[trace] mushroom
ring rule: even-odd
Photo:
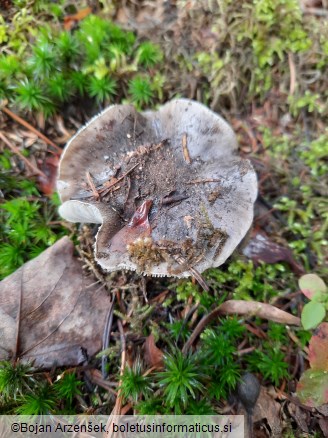
[[[138,112],[131,105],[113,105],[95,117],[70,140],[65,149],[59,167],[58,190],[62,203],[58,212],[68,221],[101,224],[96,237],[95,258],[104,270],[113,271],[121,269],[136,270],[147,275],[186,277],[220,265],[230,256],[250,228],[253,217],[253,207],[257,194],[257,180],[251,162],[238,156],[236,137],[227,122],[202,104],[186,99],[176,99],[153,111]]]

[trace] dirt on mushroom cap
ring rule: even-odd
[[[94,199],[86,177],[80,174],[77,178],[72,178],[66,165],[61,167],[60,180],[66,183],[62,196],[62,200],[77,199],[103,209],[105,205],[116,212],[117,227],[105,236],[105,221],[98,234],[96,256],[103,267],[110,270],[122,268],[135,269],[152,274],[185,276],[190,275],[189,268],[193,267],[202,270],[221,263],[227,258],[227,241],[234,240],[230,245],[234,249],[249,228],[252,217],[252,207],[256,194],[256,178],[251,165],[235,155],[236,142],[232,130],[223,120],[202,105],[186,100],[179,100],[166,104],[159,113],[149,112],[139,115],[131,107],[121,106],[110,114],[103,113],[101,123],[94,124],[92,132],[88,127],[73,140],[71,149],[66,152],[67,157],[75,152],[82,157],[82,168],[89,172],[99,193],[99,201]],[[138,207],[146,200],[153,202],[148,215],[151,230],[135,239],[135,235],[128,239],[130,231],[127,224]],[[234,216],[246,213],[246,230],[238,229],[234,234],[238,237],[231,236],[231,225]],[[111,243],[118,229],[125,229],[126,243],[124,250],[116,250]],[[82,152],[78,148],[77,139],[83,140]],[[95,157],[94,163],[90,159],[90,151]],[[178,121],[181,111],[183,121]],[[173,113],[178,109],[178,114]]]

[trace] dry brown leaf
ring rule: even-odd
[[[309,411],[307,411],[292,403],[289,403],[287,408],[289,413],[294,419],[301,431],[305,433],[309,433],[309,429],[308,426],[310,418],[310,414]]]
[[[145,359],[147,363],[150,367],[155,367],[159,368],[163,366],[163,352],[156,346],[153,334],[151,334],[146,338],[144,347],[145,349]]]
[[[269,394],[267,389],[265,387],[261,387],[261,391],[258,399],[254,409],[254,414],[253,419],[254,423],[266,420],[271,430],[269,436],[277,438],[282,436],[282,424],[280,416],[280,410],[281,408],[279,403],[275,401],[273,397]]]
[[[64,237],[39,256],[25,264],[19,269],[0,283],[0,360],[18,357],[25,361],[35,361],[35,365],[39,368],[46,368],[51,367],[55,364],[59,366],[76,365],[85,359],[85,353],[91,356],[101,349],[101,341],[108,307],[110,303],[110,298],[104,290],[95,292],[99,285],[92,285],[94,279],[85,276],[82,270],[81,263],[73,256],[74,246],[68,237]]]
[[[294,260],[292,251],[289,248],[281,246],[270,240],[268,236],[262,232],[260,232],[253,230],[251,238],[247,245],[243,248],[243,254],[252,260],[256,263],[261,261],[269,264],[276,263],[281,261],[286,262],[290,265],[293,271],[298,275],[304,274],[304,268],[300,265]]]
[[[320,419],[319,420],[319,425],[323,433],[323,436],[328,436],[328,418],[322,418]]]

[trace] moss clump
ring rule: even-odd
[[[152,74],[149,69],[162,61],[162,52],[158,46],[150,42],[136,43],[136,37],[132,32],[124,31],[110,21],[92,14],[79,22],[78,29],[74,31],[60,29],[52,12],[48,11],[52,17],[49,24],[40,23],[28,9],[23,9],[10,22],[0,21],[0,41],[6,46],[0,58],[0,98],[4,99],[24,110],[42,112],[46,117],[54,114],[64,103],[78,99],[93,98],[100,104],[130,99],[138,106],[149,105],[158,93],[157,84],[152,85]],[[27,38],[27,32],[33,24],[32,39]]]
[[[144,238],[138,238],[133,242],[127,245],[127,250],[129,254],[131,261],[137,265],[139,272],[143,272],[147,273],[152,268],[154,264],[156,265],[163,261],[160,250],[150,237],[146,237]]]

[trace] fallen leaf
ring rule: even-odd
[[[292,251],[288,248],[286,248],[273,242],[262,232],[254,231],[250,240],[246,246],[244,247],[242,251],[245,256],[257,263],[261,261],[266,263],[271,264],[283,261],[288,263],[291,267],[294,272],[299,275],[304,273],[304,268],[294,260]]]
[[[34,361],[35,366],[39,368],[49,368],[54,365],[61,366],[73,366],[85,361],[85,354],[92,356],[101,349],[103,331],[108,307],[110,303],[110,298],[104,290],[95,292],[99,285],[93,285],[95,279],[85,276],[80,262],[73,256],[74,246],[68,237],[64,237],[34,259],[25,264],[13,274],[3,280],[0,285],[0,360],[19,358],[24,361]]]
[[[319,419],[319,424],[321,429],[323,433],[323,436],[327,437],[328,435],[328,418],[326,417],[327,418],[323,418]]]
[[[153,334],[152,334],[147,337],[144,345],[145,351],[145,359],[149,366],[151,367],[155,367],[159,368],[163,366],[163,352],[156,346]]]
[[[327,293],[327,287],[325,283],[318,275],[314,274],[306,274],[301,277],[298,282],[299,283],[299,287],[302,292],[308,299],[312,300],[316,294],[316,298],[319,298]]]
[[[309,343],[309,353],[308,357],[312,370],[317,370],[328,371],[328,323],[324,322],[317,328]]]
[[[260,395],[255,406],[254,411],[253,419],[254,423],[263,421],[265,418],[271,430],[271,437],[282,437],[282,423],[280,415],[280,411],[281,407],[279,403],[270,395],[265,387],[261,387]]]
[[[308,406],[315,407],[320,406],[328,402],[328,371],[326,371],[307,369],[302,375],[297,385],[296,392],[301,402]]]
[[[328,419],[328,403],[326,404],[325,404],[317,408],[317,411],[324,417]]]
[[[309,352],[308,356],[311,369],[306,370],[302,375],[299,382],[298,382],[296,391],[298,396],[302,403],[306,404],[308,406],[316,407],[328,403],[328,323],[324,322],[318,327],[311,339],[309,345]]]
[[[305,433],[309,433],[308,425],[310,419],[310,415],[309,411],[307,411],[292,403],[288,403],[287,408],[289,413],[294,419],[301,431]]]

